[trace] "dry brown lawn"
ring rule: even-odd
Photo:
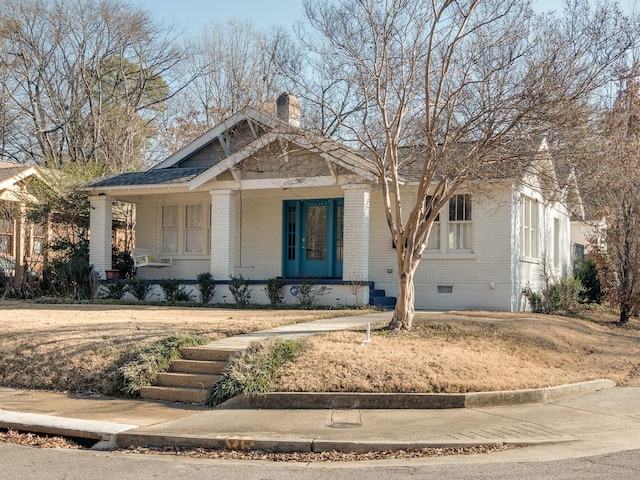
[[[591,320],[545,315],[485,312],[452,312],[443,314],[418,313],[413,331],[407,334],[396,334],[376,325],[369,345],[361,346],[365,331],[344,331],[309,338],[309,350],[283,370],[276,389],[283,391],[428,392],[462,392],[540,387],[607,377],[621,384],[640,384],[640,328],[636,322],[625,328],[614,326],[614,317],[595,311]],[[212,339],[311,319],[356,313],[352,311],[228,310],[150,306],[81,305],[48,305],[0,300],[0,386],[88,393],[102,392],[119,359],[150,342],[176,334],[196,334]]]
[[[317,336],[309,340],[311,349],[283,370],[277,387],[281,391],[424,392],[465,392],[533,388],[604,378],[609,378],[620,384],[640,384],[640,328],[635,324],[622,328],[614,325],[612,316],[596,312],[590,321],[560,316],[486,312],[453,312],[443,314],[417,313],[414,331],[401,335],[378,328],[372,333],[372,340],[367,346],[360,346],[365,336],[363,331],[346,331]]]
[[[152,306],[82,305],[48,305],[23,302],[0,300],[0,386],[19,388],[45,389],[78,393],[99,393],[104,391],[119,359],[149,343],[175,334],[189,334],[200,335],[212,340],[231,335],[266,329],[297,322],[355,313],[353,311],[239,310],[226,310],[199,308],[181,308]]]

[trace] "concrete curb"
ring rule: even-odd
[[[616,382],[605,379],[577,383],[537,389],[456,394],[396,394],[352,393],[274,393],[250,396],[239,395],[216,407],[222,409],[435,409],[470,408],[494,406],[518,405],[547,402],[576,395],[580,395],[614,387]]]
[[[30,413],[23,413],[4,410],[0,410],[0,428],[11,429],[22,431],[79,438],[94,440],[98,441],[91,448],[95,450],[112,450],[117,448],[116,441],[118,434],[127,430],[138,428],[138,425],[131,425],[100,421],[94,421]]]
[[[494,444],[524,446],[561,443],[575,441],[575,438],[568,437],[548,439],[534,439],[530,438],[519,440],[489,439],[485,441],[474,440],[464,441],[457,440],[419,441],[375,440],[338,440],[303,438],[272,438],[266,437],[260,438],[238,437],[205,437],[182,435],[157,435],[132,432],[122,432],[117,435],[117,445],[122,448],[128,448],[137,446],[161,448],[169,446],[188,449],[205,448],[216,450],[238,450],[242,451],[259,450],[276,453],[288,453],[292,452],[317,453],[335,451],[346,453],[434,448],[460,448]]]

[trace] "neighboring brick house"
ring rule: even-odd
[[[44,238],[44,228],[27,221],[24,202],[27,197],[27,184],[37,177],[39,171],[34,167],[10,162],[0,161],[0,268],[4,270],[4,275],[13,277],[18,285],[22,280],[25,265],[31,269],[36,269],[42,260],[42,250]]]
[[[355,303],[352,285],[360,281],[366,284],[357,301],[364,302],[384,290],[390,298],[397,292],[397,270],[395,253],[384,214],[381,194],[367,160],[337,142],[298,129],[299,106],[295,97],[284,95],[278,99],[278,118],[251,108],[243,109],[148,171],[122,174],[98,180],[87,187],[91,197],[91,262],[101,275],[111,267],[111,207],[114,200],[136,204],[136,244],[173,260],[161,268],[140,267],[137,275],[149,279],[174,278],[193,281],[199,272],[210,271],[218,283],[214,303],[232,299],[225,284],[231,275],[242,275],[253,282],[252,302],[267,302],[262,287],[267,279],[278,276],[286,279],[285,301],[294,302],[295,286],[306,278],[331,286],[331,293],[318,299],[321,304]],[[565,200],[580,201],[576,191],[552,192],[530,172],[523,171],[519,179],[497,179],[491,183],[492,196],[478,196],[463,190],[441,212],[415,278],[416,308],[519,310],[523,308],[521,291],[525,285],[540,286],[542,275],[565,276],[570,268],[570,216]],[[547,156],[537,156],[549,172],[546,182],[554,178],[554,166]],[[416,192],[409,182],[403,194],[410,203]],[[547,147],[542,140],[531,153]]]

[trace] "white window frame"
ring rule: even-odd
[[[172,254],[176,254],[180,252],[180,207],[176,204],[169,204],[165,205],[162,205],[160,209],[160,242],[162,253]],[[175,210],[175,223],[165,224],[165,210],[167,211],[170,209]],[[166,248],[167,242],[165,240],[170,232],[175,239],[175,249],[170,249]]]
[[[539,240],[540,230],[540,203],[532,197],[521,195],[520,218],[521,227],[520,232],[520,241],[521,257],[525,259],[531,259],[538,260],[540,253],[540,244]]]
[[[195,257],[209,255],[210,251],[211,209],[210,202],[187,201],[163,204],[159,206],[158,213],[159,228],[158,231],[158,240],[160,247],[160,253],[165,254],[191,256]],[[164,221],[164,212],[165,208],[173,208],[177,209],[177,227],[165,228]],[[187,217],[187,210],[191,207],[196,205],[200,207],[200,213],[201,217],[200,226],[190,226]],[[189,232],[200,231],[200,249],[197,251],[188,251],[188,243],[187,238]],[[177,238],[175,251],[169,251],[165,250],[165,232],[172,231]]]
[[[448,203],[448,214],[447,245],[448,251],[463,251],[467,252],[473,250],[473,226],[472,222],[473,216],[472,200],[470,194],[457,194],[452,197]],[[462,205],[461,209],[456,207]]]
[[[206,252],[205,239],[205,226],[208,222],[205,223],[204,212],[204,205],[200,203],[186,203],[183,208],[184,214],[184,248],[185,254],[201,254]],[[189,223],[190,218],[189,211],[192,208],[199,209],[199,220],[194,226]],[[193,249],[193,246],[190,246],[190,240],[196,240],[199,245],[199,249]],[[196,214],[196,220],[198,218]],[[196,237],[193,237],[194,233]]]
[[[427,251],[436,252],[440,251],[442,243],[441,238],[441,224],[440,220],[442,211],[437,214],[437,215],[432,224],[426,247]],[[428,202],[431,200],[431,196],[428,196],[426,201]]]
[[[461,193],[453,196],[451,200],[447,202],[439,213],[437,218],[432,227],[425,252],[427,255],[436,257],[448,254],[455,258],[465,258],[469,255],[473,255],[474,244],[473,233],[473,197],[469,194]],[[463,215],[464,218],[458,220],[454,212],[451,211],[452,205],[461,200],[468,203],[469,208]],[[459,243],[456,239],[457,237],[452,238],[451,235],[458,235],[461,229],[465,229],[466,241],[465,248],[456,248]],[[450,220],[452,213],[454,216],[455,220]]]
[[[553,261],[553,267],[555,270],[559,270],[561,265],[560,238],[561,231],[560,221],[559,217],[553,217],[553,254],[554,252]]]

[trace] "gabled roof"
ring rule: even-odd
[[[369,163],[365,159],[334,140],[311,133],[285,124],[281,124],[269,132],[242,149],[205,171],[190,182],[190,190],[195,189],[224,172],[231,169],[247,158],[253,155],[266,146],[275,142],[290,142],[297,145],[370,181],[374,181],[375,177],[368,167]]]
[[[124,187],[152,185],[156,186],[181,184],[190,190],[194,190],[224,172],[231,170],[244,160],[254,155],[260,150],[270,144],[281,142],[290,142],[370,181],[374,181],[376,177],[369,168],[370,163],[366,159],[339,143],[327,137],[323,137],[293,126],[276,117],[249,107],[228,118],[163,161],[146,171],[118,174],[92,182],[88,186],[88,190],[104,187]],[[204,167],[180,167],[181,162],[196,154],[216,141],[225,142],[219,138],[226,136],[231,129],[246,121],[253,133],[253,140],[241,146],[210,166]]]

